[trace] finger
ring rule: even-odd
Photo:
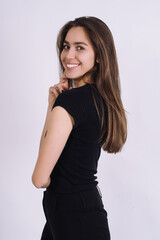
[[[51,92],[55,90],[56,89],[60,88],[61,86],[59,84],[55,84],[55,85],[50,87],[49,90]]]
[[[59,84],[56,85],[56,90],[61,93],[63,91],[66,89],[64,85],[59,83]]]
[[[58,83],[63,84],[64,84],[68,82],[68,78],[62,77],[60,78],[60,82]]]
[[[68,90],[68,82],[67,84],[68,80],[66,83],[61,83],[57,84],[57,86],[60,90],[62,93],[62,89],[63,91]]]
[[[54,87],[50,87],[49,89],[49,93],[52,93],[54,91]]]
[[[65,71],[64,71],[60,78],[60,82],[63,83],[67,81],[68,79],[65,73]]]
[[[60,90],[60,87],[56,86],[55,89],[58,93],[59,94],[60,94],[62,90]]]
[[[57,98],[59,94],[58,93],[55,88],[52,93],[53,96],[54,94],[55,98]]]
[[[66,90],[69,89],[70,86],[68,78],[66,81],[62,83],[62,87],[66,89]]]
[[[49,94],[50,94],[53,95],[51,94],[58,96],[61,92],[62,90],[59,89],[58,84],[55,85],[49,88]]]

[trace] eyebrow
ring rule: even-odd
[[[87,46],[89,46],[85,43],[83,42],[74,42],[75,45],[77,45],[81,44]],[[69,42],[65,40],[64,43],[70,44],[69,43]]]

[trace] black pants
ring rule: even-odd
[[[108,225],[107,214],[102,201],[102,196],[97,188],[95,188],[92,190],[70,194],[59,194],[48,191],[44,191],[43,205],[46,218],[47,221],[43,230],[41,240],[110,240],[110,234]]]

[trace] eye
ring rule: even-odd
[[[68,50],[69,48],[69,46],[65,44],[63,45],[63,49]]]
[[[81,46],[77,46],[77,50],[83,50],[85,49]]]

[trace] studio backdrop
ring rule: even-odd
[[[31,178],[38,154],[39,142],[45,118],[48,101],[48,88],[59,81],[59,70],[56,49],[56,40],[59,29],[68,21],[81,16],[94,16],[103,20],[110,28],[114,38],[117,52],[120,73],[122,98],[128,119],[128,139],[121,153],[115,154],[108,154],[102,151],[99,162],[97,175],[105,207],[107,211],[112,240],[160,240],[159,230],[160,202],[160,151],[159,142],[160,130],[159,126],[160,120],[159,106],[160,98],[159,90],[160,86],[160,33],[159,29],[160,17],[159,11],[160,5],[159,0],[136,0],[132,1],[122,0],[77,1],[31,0],[1,0],[0,5],[0,110],[0,187],[1,191],[0,218],[0,240],[39,240],[45,221],[42,207],[42,201],[43,189],[37,189],[32,185]]]

